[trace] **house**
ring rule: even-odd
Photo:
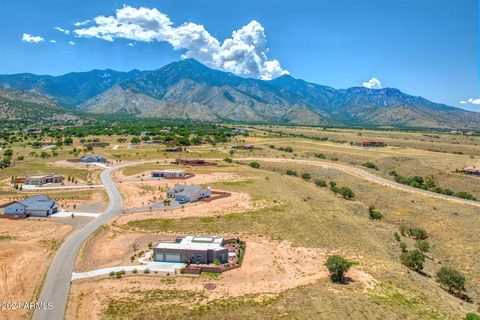
[[[95,141],[93,142],[87,143],[82,146],[87,147],[106,147],[110,145],[110,143],[106,142],[101,142]]]
[[[32,216],[37,217],[46,217],[59,211],[57,203],[53,200],[45,196],[41,195],[38,195],[22,200],[10,202],[0,206],[0,214],[6,215],[26,217]]]
[[[475,175],[480,176],[480,163],[477,163],[477,164],[471,167],[466,167],[468,168],[463,169],[463,173],[470,175]]]
[[[30,175],[25,178],[24,183],[28,185],[43,185],[49,183],[62,183],[64,179],[64,177],[60,175],[52,174],[41,174],[37,175]]]
[[[162,170],[154,170],[151,172],[151,176],[155,178],[184,178],[186,174],[186,171],[184,170],[179,170],[166,169]]]
[[[168,147],[163,151],[166,152],[180,152],[185,151],[184,148],[185,147]]]
[[[177,237],[174,242],[160,242],[153,250],[153,261],[166,262],[192,263],[197,264],[228,263],[228,249],[224,246],[225,242],[223,237],[213,236],[186,236],[184,237]]]
[[[190,159],[182,158],[177,158],[174,164],[190,166],[213,166],[217,164],[213,162],[208,162],[202,159],[194,158]]]
[[[384,147],[387,145],[384,142],[380,141],[363,141],[361,144],[362,147]]]
[[[97,155],[85,155],[80,158],[80,162],[87,163],[106,163],[107,161],[103,156]]]
[[[251,150],[255,149],[254,145],[248,144],[246,145],[239,145],[231,147],[234,149],[241,150]]]
[[[174,188],[167,191],[167,197],[173,198],[180,203],[195,202],[202,199],[207,198],[211,196],[212,192],[209,188],[204,188],[200,186],[192,185],[179,185]]]

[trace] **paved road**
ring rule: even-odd
[[[236,158],[233,160],[248,161],[260,161],[286,163],[296,163],[310,165],[325,168],[329,168],[345,172],[359,177],[374,183],[393,188],[430,197],[473,206],[476,207],[480,207],[480,202],[476,201],[468,200],[456,197],[441,194],[405,185],[383,178],[377,176],[365,170],[352,166],[341,164],[318,160],[285,159],[279,158],[262,158],[252,157],[250,158]]]
[[[82,228],[75,232],[66,239],[57,252],[50,266],[38,301],[47,303],[52,302],[54,306],[53,310],[36,310],[33,315],[34,320],[58,320],[63,319],[68,299],[72,274],[77,254],[82,244],[91,234],[123,209],[123,199],[110,176],[112,172],[120,168],[131,165],[135,165],[137,163],[128,163],[105,169],[99,176],[106,190],[110,200],[109,206],[102,214]]]

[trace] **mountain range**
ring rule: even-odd
[[[211,121],[234,121],[254,123],[281,123],[286,124],[390,127],[480,129],[480,113],[467,111],[406,94],[395,88],[373,89],[358,87],[339,89],[307,82],[287,75],[268,81],[241,77],[209,68],[193,59],[186,59],[171,63],[157,70],[121,72],[108,69],[54,76],[27,74],[0,75],[0,119],[12,118],[4,113],[21,114],[27,110],[48,114],[61,113],[126,114],[142,118],[149,117]]]

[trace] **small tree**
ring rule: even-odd
[[[404,242],[400,242],[400,247],[403,253],[404,251],[404,253],[407,252],[407,244]]]
[[[415,244],[415,247],[421,251],[423,253],[425,253],[429,251],[430,247],[430,245],[428,241],[426,240],[417,240]]]
[[[423,269],[423,265],[425,261],[425,257],[422,252],[417,249],[411,251],[402,253],[400,257],[402,264],[417,271],[419,271]]]
[[[465,276],[458,271],[452,268],[444,266],[437,272],[436,276],[436,280],[442,285],[446,286],[450,292],[456,291],[461,292],[465,290]]]
[[[344,275],[348,270],[350,267],[354,265],[354,262],[349,261],[342,257],[337,255],[332,255],[334,256],[329,256],[325,265],[329,271],[332,281],[339,282],[343,282],[344,280]]]

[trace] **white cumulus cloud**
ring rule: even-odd
[[[470,99],[460,101],[461,104],[465,104],[480,105],[480,98],[468,98]]]
[[[27,33],[24,33],[22,37],[22,41],[30,43],[36,43],[43,42],[45,39],[39,36],[33,36]]]
[[[69,33],[70,35],[70,30],[64,29],[60,27],[54,27],[54,29],[68,35]]]
[[[367,82],[363,82],[362,86],[366,88],[373,89],[380,89],[382,88],[381,81],[374,77],[373,77]]]
[[[77,44],[73,41],[69,41],[68,44],[72,45],[76,45]]]
[[[92,26],[72,30],[77,37],[94,37],[113,42],[116,38],[121,38],[135,41],[150,42],[155,41],[168,42],[176,50],[183,50],[182,58],[194,58],[211,67],[248,77],[252,77],[264,79],[271,79],[289,72],[282,68],[278,60],[269,60],[265,31],[263,26],[256,21],[252,21],[238,30],[233,32],[231,38],[226,39],[222,42],[210,34],[203,25],[190,22],[175,27],[169,17],[155,8],[151,9],[142,7],[136,8],[129,6],[117,9],[114,16],[98,16],[93,19]]]
[[[74,25],[75,26],[77,27],[86,25],[90,23],[92,21],[88,20],[83,21],[75,22]]]
[[[52,39],[53,40],[48,41],[51,43],[54,43],[54,45],[57,41]]]

